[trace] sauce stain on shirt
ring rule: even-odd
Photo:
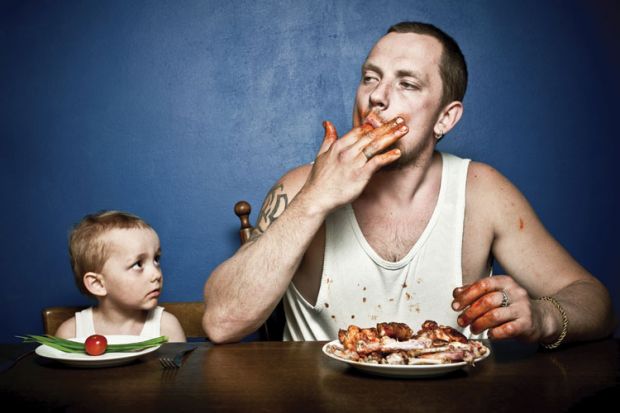
[[[414,311],[419,314],[421,313],[420,304],[418,303],[416,304],[409,305],[409,310],[410,312],[414,312]]]

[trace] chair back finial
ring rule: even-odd
[[[242,245],[250,238],[252,227],[249,217],[251,212],[251,207],[249,203],[243,200],[236,203],[234,207],[234,212],[238,217],[240,221],[240,239]]]

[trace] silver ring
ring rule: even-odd
[[[368,147],[365,147],[362,151],[367,160],[369,160],[375,155],[372,152],[368,151]]]
[[[503,296],[501,304],[501,307],[507,307],[510,305],[510,301],[508,296],[505,290],[502,290],[501,292]]]

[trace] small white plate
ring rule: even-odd
[[[341,358],[336,355],[329,352],[328,349],[329,346],[337,346],[342,347],[338,339],[324,345],[322,349],[323,353],[329,357],[336,360],[350,365],[355,368],[372,374],[389,377],[408,378],[416,378],[440,376],[463,368],[469,364],[465,362],[461,362],[446,364],[420,365],[396,365],[378,364],[358,362]],[[491,353],[490,347],[489,350],[485,355],[475,360],[476,363],[486,359]]]
[[[128,363],[144,355],[152,352],[158,349],[159,345],[135,352],[117,352],[107,353],[97,356],[92,356],[85,353],[67,353],[56,349],[46,345],[40,345],[35,350],[36,354],[45,358],[55,360],[64,364],[77,367],[86,367],[90,368],[101,367],[108,367],[120,365]],[[144,341],[149,339],[141,336],[125,335],[105,335],[109,344],[124,344]],[[72,341],[84,342],[86,338],[73,338]]]

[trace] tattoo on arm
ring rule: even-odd
[[[275,184],[267,195],[263,204],[261,210],[257,219],[257,223],[251,234],[249,241],[253,241],[260,237],[264,232],[282,213],[288,207],[288,196],[284,189],[283,184]]]

